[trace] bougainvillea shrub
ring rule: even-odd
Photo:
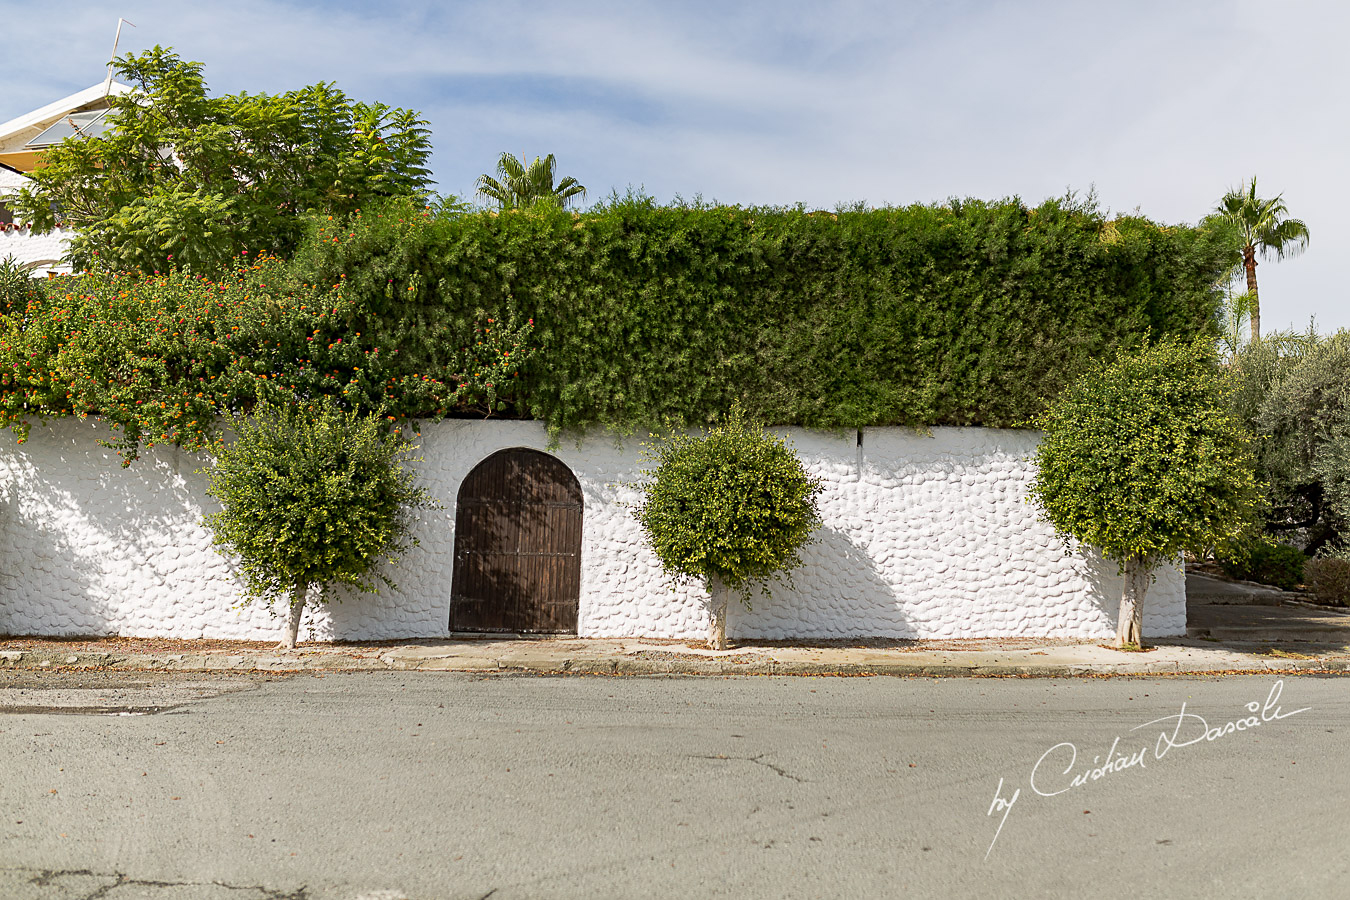
[[[261,398],[306,403],[327,395],[344,408],[364,412],[380,409],[393,421],[439,417],[454,411],[499,409],[512,395],[518,364],[527,358],[533,322],[503,322],[487,317],[443,338],[435,351],[411,355],[362,324],[367,319],[344,289],[341,278],[323,285],[293,283],[279,259],[245,261],[232,274],[216,281],[182,272],[69,277],[50,280],[23,305],[0,314],[0,423],[25,438],[33,421],[67,415],[101,416],[120,437],[112,443],[129,462],[141,446],[170,443],[195,451],[207,445],[222,414],[246,412]]]

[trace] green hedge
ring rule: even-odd
[[[1107,220],[1089,206],[1052,201],[1032,209],[1015,200],[822,213],[800,210],[656,205],[642,198],[614,201],[581,215],[546,208],[497,214],[393,205],[342,221],[315,217],[297,257],[286,263],[265,257],[213,282],[179,270],[162,275],[87,275],[30,285],[0,278],[0,423],[24,434],[32,418],[96,414],[111,421],[126,460],[149,442],[202,448],[220,414],[245,412],[260,398],[334,396],[346,409],[380,410],[397,419],[490,414],[538,418],[554,430],[607,426],[622,430],[715,424],[739,400],[752,421],[831,428],[876,425],[1021,425],[1096,358],[1143,339],[1213,333],[1226,235],[1189,227],[1162,227],[1136,217]]]
[[[737,400],[760,422],[824,427],[907,424],[1012,426],[1024,423],[1093,360],[1141,339],[1212,334],[1224,261],[1224,234],[1190,227],[1161,227],[1137,216],[1108,220],[1089,205],[1050,201],[1033,208],[1014,200],[820,213],[801,210],[658,205],[640,199],[614,200],[582,215],[547,209],[502,213],[441,213],[397,208],[366,212],[350,223],[320,222],[293,265],[297,280],[321,284],[344,282],[347,295],[389,344],[429,358],[440,342],[462,343],[472,322],[490,317],[534,318],[536,353],[521,373],[516,414],[545,420],[553,429],[610,426],[620,429],[713,423]]]
[[[247,412],[263,398],[280,405],[296,397],[307,403],[330,396],[344,409],[387,414],[392,421],[435,417],[453,412],[491,413],[504,410],[512,395],[518,364],[528,357],[531,323],[471,322],[460,344],[440,343],[435,354],[408,359],[397,345],[383,344],[380,330],[361,327],[368,314],[345,297],[341,285],[293,285],[282,262],[266,257],[213,281],[180,271],[146,277],[88,275],[22,284],[0,280],[0,422],[25,440],[33,419],[99,415],[121,436],[111,443],[128,463],[143,447],[163,443],[198,451],[206,447],[222,416]]]

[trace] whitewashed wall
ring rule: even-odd
[[[748,610],[734,606],[728,622],[732,638],[959,638],[989,636],[1106,637],[1113,634],[1121,584],[1115,565],[1066,548],[1025,499],[1036,437],[1032,432],[941,428],[926,436],[902,429],[867,429],[860,447],[855,435],[786,430],[807,467],[827,481],[822,503],[824,522],[790,588],[782,584]],[[197,457],[157,447],[127,470],[95,440],[108,435],[101,424],[72,420],[35,428],[27,444],[0,433],[0,634],[165,636],[272,640],[280,631],[277,614],[258,605],[238,607],[242,594],[232,564],[213,550],[200,516],[213,509]],[[595,434],[580,446],[568,440],[553,451],[579,478],[585,502],[579,632],[584,636],[702,637],[706,620],[700,588],[669,588],[626,505],[635,501],[638,441]],[[420,512],[415,531],[421,542],[392,575],[400,591],[351,596],[308,614],[301,638],[364,640],[445,636],[448,626],[456,492],[469,469],[495,451],[515,446],[547,450],[546,432],[536,423],[451,420],[425,427],[417,469],[445,509]],[[1154,636],[1185,633],[1184,577],[1171,565],[1160,572],[1147,597],[1144,632]]]
[[[22,225],[0,226],[0,261],[13,256],[20,263],[43,262],[33,270],[36,276],[45,275],[48,271],[69,274],[70,269],[68,265],[58,262],[66,254],[70,233],[67,229],[58,229],[46,234],[35,234],[29,227]]]
[[[20,263],[45,263],[34,269],[34,274],[40,276],[49,272],[70,273],[69,266],[57,262],[65,255],[72,232],[66,229],[57,229],[47,234],[34,234],[29,227],[21,223],[0,224],[0,261],[13,256]],[[15,193],[31,182],[26,176],[7,167],[0,166],[0,199]]]

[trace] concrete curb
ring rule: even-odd
[[[614,654],[541,652],[537,647],[491,655],[442,655],[422,656],[392,652],[376,657],[351,655],[330,651],[301,651],[294,654],[264,653],[138,653],[0,650],[0,669],[87,670],[130,672],[275,673],[389,671],[440,671],[488,675],[697,676],[832,676],[989,677],[1024,678],[1159,675],[1343,673],[1350,670],[1350,656],[1294,658],[1215,650],[1209,659],[1143,659],[1118,662],[1053,661],[1037,662],[986,661],[987,653],[972,652],[966,660],[958,650],[945,654],[952,659],[937,663],[910,653],[895,652],[888,658],[853,661],[847,659],[812,661],[776,659],[764,653],[758,659],[723,659],[693,654],[656,659]]]

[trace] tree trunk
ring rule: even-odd
[[[1244,264],[1246,275],[1247,288],[1251,298],[1250,326],[1252,342],[1260,342],[1260,308],[1257,289],[1255,247],[1246,247],[1243,252]]]
[[[726,616],[730,591],[718,576],[713,575],[708,578],[709,602],[709,610],[710,614],[708,644],[712,650],[727,650],[726,629]]]
[[[280,644],[280,648],[292,650],[296,648],[299,627],[306,600],[307,584],[302,581],[298,581],[295,586],[293,598],[288,611],[285,640]]]
[[[1149,581],[1152,567],[1150,561],[1141,556],[1133,556],[1127,559],[1125,566],[1123,593],[1119,611],[1118,624],[1115,646],[1120,649],[1129,644],[1143,647],[1142,630],[1142,618],[1143,604]]]

